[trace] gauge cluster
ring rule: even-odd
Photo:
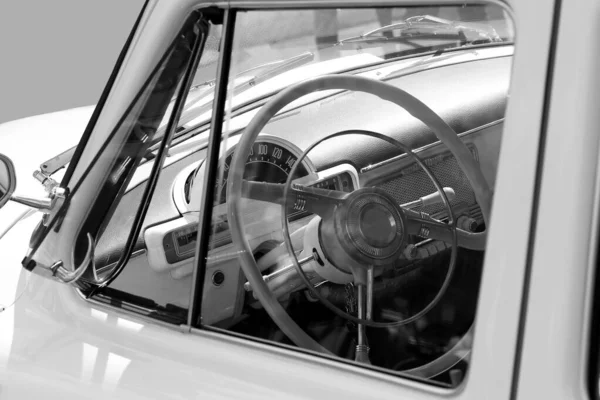
[[[292,168],[301,155],[292,144],[275,137],[263,138],[255,142],[250,150],[250,154],[246,162],[244,173],[244,180],[253,181],[275,183],[285,183]],[[229,151],[222,164],[222,177],[217,181],[218,204],[222,204],[226,202],[226,190],[228,179],[228,174],[233,158],[233,151]],[[313,168],[310,162],[305,162],[297,170],[295,179],[306,176]]]
[[[247,159],[244,172],[244,180],[274,183],[285,183],[292,168],[303,153],[296,145],[280,137],[267,134],[261,134],[252,146],[250,154]],[[173,188],[173,198],[179,211],[182,215],[198,212],[200,207],[206,166],[202,160],[193,166],[183,170],[176,179]],[[225,204],[227,196],[226,191],[229,171],[239,136],[233,136],[222,142],[228,147],[222,151],[223,155],[219,161],[219,171],[215,189],[215,205]],[[315,168],[309,157],[305,157],[297,170],[295,179],[303,177],[312,182],[318,178]]]

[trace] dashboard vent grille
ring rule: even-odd
[[[452,187],[456,194],[455,198],[451,203],[453,207],[463,208],[478,220],[482,217],[476,202],[475,197],[468,180],[454,156],[449,151],[424,160],[427,165],[443,187]],[[394,178],[376,185],[391,195],[400,204],[409,202],[436,191],[435,186],[418,164],[414,163],[399,171]],[[416,210],[425,212],[440,218],[447,217],[445,207],[441,204],[427,207],[422,209],[418,208]],[[474,145],[467,145],[477,162],[479,162],[477,151]]]

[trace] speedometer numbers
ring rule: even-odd
[[[274,183],[285,183],[292,168],[297,160],[297,156],[286,148],[275,143],[264,141],[256,141],[253,145],[245,165],[244,176],[244,180]],[[225,159],[222,168],[222,175],[217,183],[216,189],[218,204],[223,204],[226,200],[226,191],[228,175],[233,156],[233,151]],[[307,170],[303,164],[296,171],[297,178],[307,175]]]

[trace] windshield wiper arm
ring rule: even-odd
[[[421,36],[445,38],[442,30],[451,31],[457,38],[466,43],[480,40],[484,40],[488,42],[501,42],[502,39],[491,25],[485,25],[485,27],[473,26],[472,24],[459,21],[454,21],[428,15],[409,17],[406,20],[381,27],[367,32],[361,35],[340,40],[336,45],[342,45],[346,43],[350,43],[374,41],[392,41],[395,39],[406,40],[407,36],[417,40]],[[394,37],[379,35],[397,30],[402,32],[406,35],[398,37]],[[467,40],[466,32],[476,35],[476,39],[472,40]]]
[[[289,68],[293,68],[297,66],[313,60],[314,58],[314,53],[306,52],[286,59],[278,60],[252,67],[236,74],[235,79],[244,76],[253,71],[274,67],[278,67],[269,70],[270,73],[277,72],[282,68],[285,72]],[[212,79],[191,87],[190,92],[204,86],[213,87],[216,83],[216,79]]]

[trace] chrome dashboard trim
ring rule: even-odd
[[[369,165],[365,167],[360,170],[360,174],[367,173],[390,164],[401,160],[407,157],[406,153],[401,155],[382,161],[378,163]],[[483,125],[465,132],[458,134],[458,138],[463,138],[493,126],[500,124],[504,122],[504,118],[502,118],[497,120]],[[437,141],[413,150],[418,154],[422,152],[438,146],[444,143]]]
[[[188,205],[185,194],[185,184],[190,174],[198,168],[204,163],[204,159],[202,159],[189,165],[181,170],[176,176],[173,183],[171,188],[173,201],[176,208],[181,215],[183,215],[188,212]]]
[[[303,185],[313,186],[332,177],[340,175],[344,173],[348,173],[351,178],[353,186],[353,190],[357,190],[360,186],[359,177],[358,171],[350,164],[346,163],[342,163],[332,167],[316,172],[316,178],[310,175],[296,179],[292,183]]]

